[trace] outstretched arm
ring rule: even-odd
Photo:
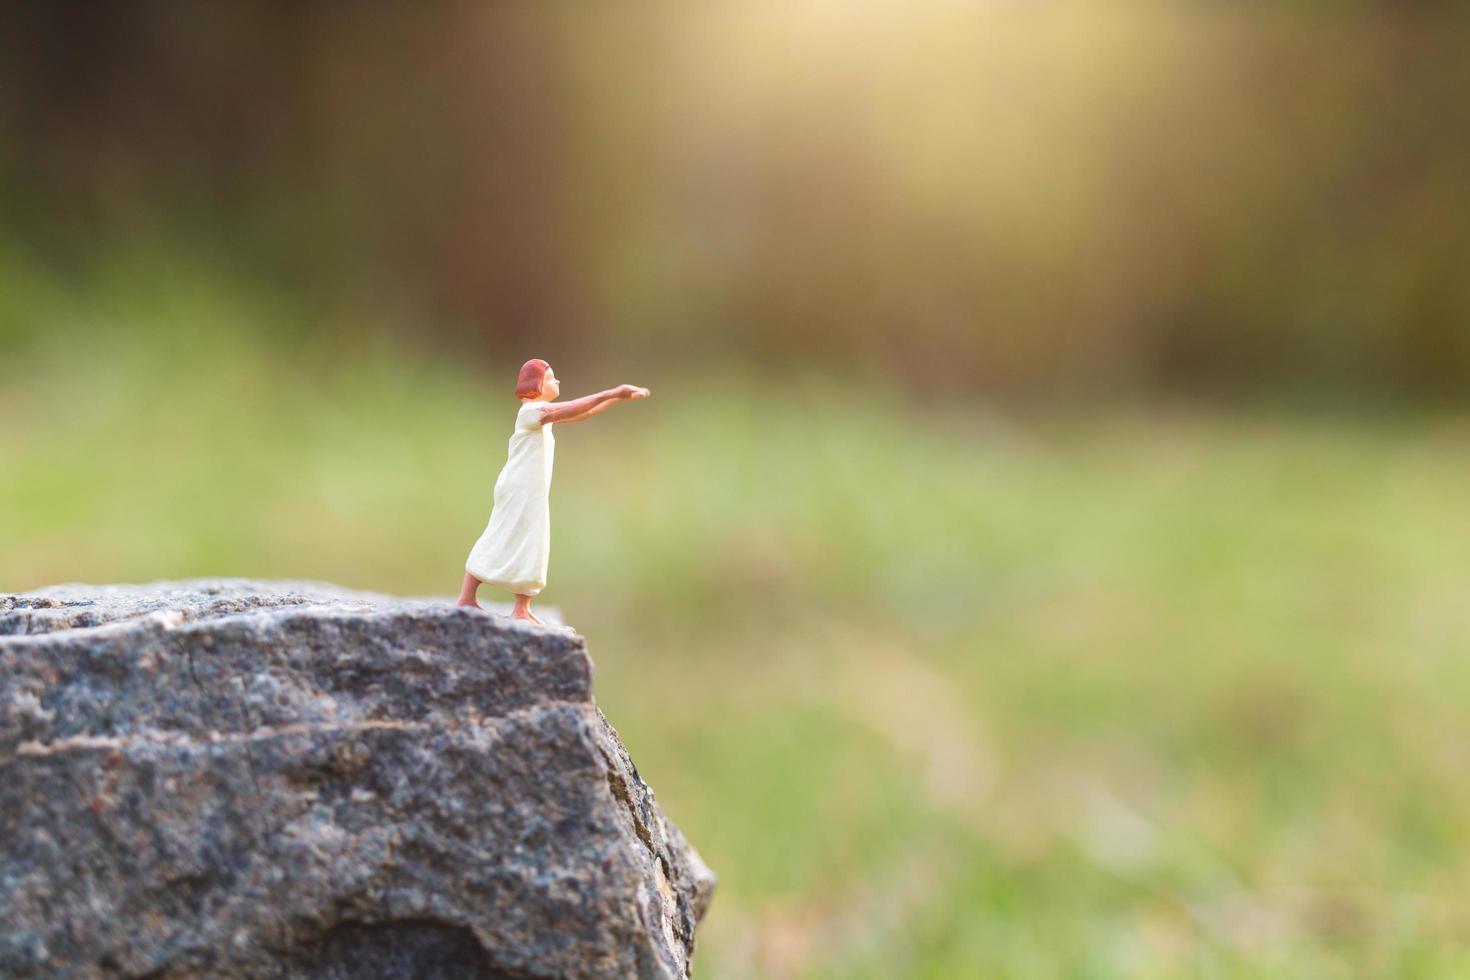
[[[648,389],[626,384],[613,389],[565,402],[553,403],[541,415],[542,424],[555,423],[565,424],[585,420],[605,410],[617,401],[639,399],[648,397],[650,393]]]

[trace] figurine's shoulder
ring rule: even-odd
[[[528,427],[532,428],[540,426],[543,413],[553,406],[550,402],[534,400],[526,400],[519,408],[517,414],[517,427]]]

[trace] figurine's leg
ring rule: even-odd
[[[544,623],[530,612],[529,606],[531,599],[529,595],[516,594],[514,606],[511,616],[512,618],[524,620],[544,625]]]
[[[461,591],[455,605],[480,608],[477,601],[477,592],[480,582],[472,573],[466,572],[463,581]]]

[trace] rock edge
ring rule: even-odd
[[[141,586],[67,586],[0,597],[0,975],[103,977],[688,977],[696,927],[709,902],[715,879],[662,811],[592,697],[592,665],[582,638],[565,627],[536,627],[441,601],[403,600],[313,583],[202,580]]]

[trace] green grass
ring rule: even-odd
[[[650,377],[572,379],[568,392],[628,380],[653,384],[656,397],[559,434],[551,584],[545,597],[587,636],[597,663],[599,699],[665,807],[722,877],[696,962],[701,977],[1257,978],[1470,975],[1470,563],[1470,420],[1420,416],[1319,419],[1274,414],[1116,411],[1085,417],[1008,419],[969,404],[925,409],[815,380],[769,392],[727,375],[700,387],[686,366],[678,383]],[[203,300],[171,309],[179,327],[136,332],[127,303],[114,321],[33,344],[0,369],[0,588],[219,574],[319,578],[393,592],[450,594],[485,516],[512,415],[504,365],[485,376],[368,341],[340,350],[251,341],[249,328]]]

